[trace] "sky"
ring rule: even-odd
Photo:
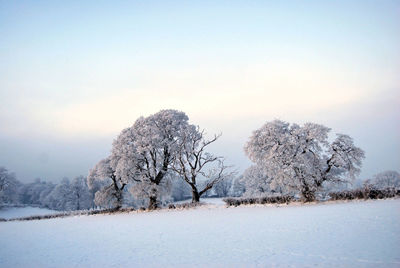
[[[269,121],[279,119],[294,123],[316,122],[332,128],[332,133],[345,133],[353,137],[356,145],[365,150],[366,154],[360,178],[364,179],[384,170],[400,170],[400,1],[192,1],[0,1],[0,165],[15,173],[20,181],[29,182],[38,177],[56,182],[62,178],[83,175],[100,160],[109,155],[112,142],[123,128],[131,126],[138,117],[153,114],[162,109],[175,109],[185,111],[192,123],[198,125],[210,134],[223,133],[211,150],[224,157],[240,172],[251,164],[243,152],[243,146],[253,131]]]

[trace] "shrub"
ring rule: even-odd
[[[123,209],[110,208],[112,209],[94,210],[78,211],[64,212],[55,214],[41,215],[36,215],[24,217],[10,219],[7,221],[20,221],[39,220],[57,218],[61,218],[71,216],[90,215],[105,214],[122,213],[127,212],[134,211],[134,208],[121,208]]]
[[[235,206],[253,204],[287,204],[295,200],[293,196],[289,195],[279,195],[275,196],[269,196],[261,197],[255,198],[257,197],[243,198],[226,198],[222,200],[229,206]]]
[[[378,189],[369,187],[365,187],[365,188],[350,190],[339,192],[333,192],[329,193],[330,200],[343,200],[364,199],[380,199],[398,197],[400,196],[400,190],[398,189],[392,188]]]
[[[169,204],[168,207],[168,209],[185,209],[197,207],[199,206],[203,206],[205,204],[201,202],[194,202],[196,203],[189,202],[187,203],[173,204]]]

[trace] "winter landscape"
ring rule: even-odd
[[[255,206],[230,208],[214,205],[190,210],[174,211],[160,211],[149,213],[138,213],[134,212],[127,214],[86,216],[38,221],[34,223],[28,221],[2,223],[0,230],[1,242],[0,267],[188,267],[263,267],[267,266],[288,267],[322,266],[337,267],[400,267],[399,251],[400,247],[400,200],[381,200],[344,203],[317,204],[294,206]]]
[[[394,1],[214,1],[104,1],[98,2],[0,1],[0,267],[400,267],[400,53],[399,1]]]

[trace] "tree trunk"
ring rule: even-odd
[[[192,203],[196,203],[200,201],[200,195],[198,191],[196,190],[198,189],[192,189]]]
[[[302,196],[304,202],[311,202],[315,200],[315,192],[311,190],[310,190],[308,186],[307,186],[303,188],[301,192]]]
[[[157,190],[158,189],[154,188],[152,190],[151,188],[151,193],[150,193],[148,209],[151,210],[157,209],[158,208],[157,195]]]
[[[119,210],[122,206],[122,192],[117,192],[116,195],[116,205],[114,209],[117,210]]]
[[[151,210],[157,209],[158,207],[157,201],[157,197],[155,196],[150,196],[149,201],[148,209]]]

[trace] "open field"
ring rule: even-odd
[[[290,266],[375,267],[400,267],[400,200],[379,200],[354,202],[280,206],[248,206],[233,208],[226,208],[218,204],[186,210],[165,210],[153,212],[135,212],[112,215],[81,216],[37,221],[9,222],[0,222],[0,267],[151,267],[234,266],[238,267]]]
[[[48,209],[35,207],[5,207],[0,209],[0,218],[7,219],[18,218],[36,215],[38,216],[41,215],[45,215],[61,213],[58,211],[56,211]]]

